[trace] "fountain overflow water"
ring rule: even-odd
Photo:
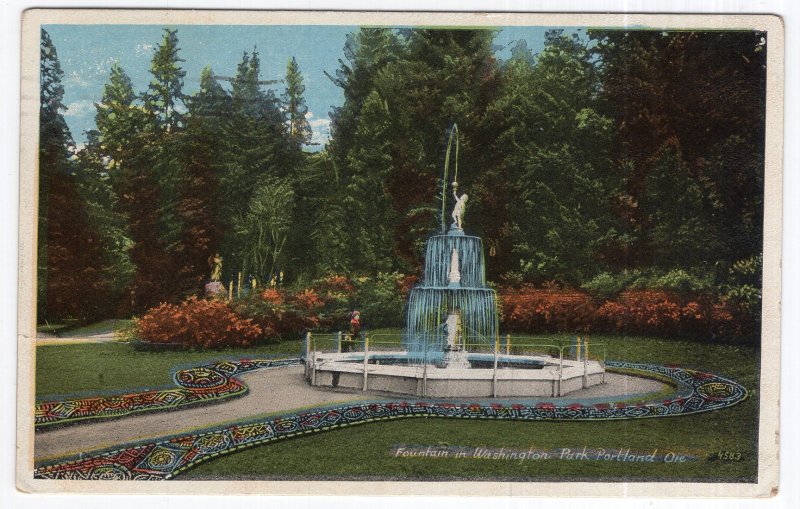
[[[420,362],[437,362],[443,357],[447,344],[446,320],[454,312],[460,313],[461,333],[466,350],[481,345],[492,345],[498,333],[498,321],[495,291],[485,285],[485,266],[482,240],[478,237],[464,235],[463,230],[454,227],[445,235],[434,235],[427,242],[422,285],[413,289],[409,297],[406,327],[405,347],[411,357]],[[456,272],[459,276],[456,282],[453,276]],[[459,267],[452,267],[453,263],[457,263]]]

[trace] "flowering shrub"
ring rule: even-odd
[[[717,298],[710,294],[685,295],[661,290],[627,290],[620,293],[617,297],[597,300],[584,292],[554,288],[536,288],[524,286],[520,288],[504,288],[499,291],[501,326],[504,330],[532,332],[603,332],[618,334],[694,337],[706,339],[721,338],[727,340],[755,337],[758,333],[758,314],[728,297]]]
[[[288,311],[284,318],[284,322],[281,329],[288,333],[296,334],[301,333],[305,330],[315,329],[320,326],[320,314],[325,307],[325,303],[319,295],[312,289],[306,289],[292,295],[288,299]]]
[[[696,302],[689,306],[682,306],[673,295],[663,291],[653,290],[629,290],[624,292],[615,300],[606,301],[597,311],[597,319],[605,324],[605,328],[629,334],[667,333],[676,332],[682,319],[698,318],[699,310]]]
[[[347,315],[351,311],[353,306],[352,299],[355,292],[355,287],[352,281],[345,276],[337,275],[331,275],[314,282],[311,288],[314,290],[323,303],[322,308],[318,310],[317,315],[319,322],[318,326],[323,329],[330,330],[342,327],[347,320]]]
[[[262,339],[268,341],[277,341],[283,338],[299,338],[304,331],[318,328],[320,324],[320,313],[324,307],[325,303],[314,290],[308,289],[293,294],[277,289],[268,289],[259,293],[237,300],[234,305],[237,313],[250,319],[262,329]]]
[[[517,289],[501,289],[499,293],[502,321],[504,328],[511,331],[543,332],[588,331],[593,324],[596,305],[588,294],[571,290],[562,290],[555,288],[540,289],[529,286],[524,286]]]
[[[149,343],[166,344],[179,344],[186,347],[201,348],[216,348],[228,346],[248,346],[262,334],[262,329],[248,319],[244,319],[232,311],[226,303],[218,300],[199,300],[194,296],[178,305],[163,304],[151,309],[136,322],[136,331],[139,338]]]
[[[261,339],[267,341],[279,341],[280,337],[280,323],[282,322],[287,310],[287,306],[285,298],[282,292],[274,289],[268,289],[259,293],[255,293],[234,302],[233,306],[237,314],[249,319],[261,329]]]
[[[707,294],[696,295],[692,297],[682,297],[675,293],[653,290],[629,290],[622,293],[619,298],[613,301],[606,301],[598,310],[597,315],[600,327],[606,330],[632,334],[678,335],[707,338],[718,338],[733,339],[751,336],[754,332],[755,316],[740,311],[725,299],[715,299]]]

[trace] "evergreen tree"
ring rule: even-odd
[[[481,190],[469,188],[476,176],[484,172],[485,146],[479,139],[477,125],[496,80],[496,66],[491,47],[493,32],[482,30],[413,30],[397,32],[384,29],[364,29],[349,38],[345,47],[347,63],[343,62],[334,81],[344,88],[345,104],[333,114],[333,139],[330,146],[332,156],[346,180],[359,178],[357,174],[364,167],[357,164],[359,147],[354,144],[358,130],[369,131],[369,126],[361,126],[364,103],[376,92],[384,102],[381,111],[390,124],[379,129],[384,137],[370,142],[381,147],[383,154],[391,159],[386,184],[395,217],[393,268],[412,271],[418,268],[425,237],[440,227],[441,176],[447,131],[454,122],[469,126],[462,132],[461,157],[472,161],[473,169],[465,173],[466,189],[477,190],[477,203],[481,202]],[[471,231],[480,234],[490,230],[477,222],[470,224]],[[360,231],[370,226],[352,225],[353,231]],[[363,198],[353,195],[349,197],[355,203]],[[368,250],[381,249],[376,246],[363,246]],[[368,217],[364,214],[353,213],[355,217]],[[357,186],[348,186],[351,193]]]
[[[308,143],[311,138],[311,130],[306,115],[309,112],[304,99],[305,86],[303,83],[303,77],[296,60],[293,56],[288,62],[285,81],[286,83],[286,88],[282,98],[288,119],[289,131],[289,136],[292,142],[299,146]]]
[[[598,78],[590,53],[577,37],[565,37],[560,30],[546,33],[545,48],[533,64],[528,58],[514,58],[506,65],[502,92],[493,104],[489,116],[498,134],[498,146],[504,155],[503,165],[512,196],[508,212],[513,251],[512,281],[538,281],[555,280],[575,285],[593,276],[597,268],[597,257],[603,237],[611,227],[608,211],[613,176],[609,175],[610,163],[609,145],[610,121],[599,113]]]
[[[758,258],[763,237],[761,221],[752,221],[763,212],[763,176],[766,40],[761,32],[709,32],[593,31],[591,35],[597,40],[595,52],[602,65],[602,87],[617,128],[614,151],[620,154],[624,171],[624,186],[618,212],[627,241],[621,259],[652,261],[663,271],[690,263],[696,274],[715,273],[723,277],[736,262]],[[665,231],[677,236],[665,246]],[[681,245],[684,253],[692,253],[691,260],[680,256]],[[674,193],[666,196],[664,185]]]
[[[229,96],[213,78],[213,72],[209,66],[201,72],[199,92],[188,100],[189,112],[185,119],[185,131],[181,139],[180,171],[177,185],[178,195],[176,206],[176,214],[180,222],[182,234],[172,250],[178,277],[177,287],[182,293],[191,294],[199,292],[208,276],[208,260],[219,248],[221,233],[218,210],[219,176],[225,166],[220,145],[224,145],[228,126],[226,119],[230,103]]]
[[[85,205],[78,191],[71,154],[74,145],[62,112],[66,109],[63,103],[64,88],[61,82],[63,75],[56,49],[48,33],[41,30],[40,75],[39,190],[38,301],[38,321],[73,318],[86,322],[99,316],[108,300],[108,286],[102,276],[104,265],[103,246],[100,237],[89,221]]]
[[[104,91],[100,102],[95,104],[96,111],[95,122],[97,129],[97,137],[98,149],[109,159],[107,164],[111,170],[126,163],[137,150],[136,144],[138,135],[145,129],[147,119],[145,110],[136,103],[136,97],[131,80],[119,63],[115,61],[112,65],[108,82],[104,86]]]
[[[121,211],[111,180],[111,158],[105,155],[99,140],[99,132],[94,130],[86,133],[88,138],[85,147],[77,152],[75,160],[76,172],[76,179],[81,197],[85,204],[89,222],[101,237],[101,242],[105,249],[102,259],[102,279],[108,283],[110,294],[107,310],[126,316],[131,315],[126,305],[130,302],[129,291],[135,269],[128,255],[128,248],[131,242],[125,215]]]
[[[374,90],[364,102],[359,117],[359,124],[354,136],[354,148],[348,156],[348,165],[351,175],[345,190],[344,207],[348,214],[348,227],[342,233],[348,237],[351,251],[351,258],[358,270],[373,273],[392,270],[394,265],[395,233],[398,221],[389,192],[388,184],[392,171],[392,159],[390,151],[391,125],[386,108],[386,102]]]
[[[202,290],[204,279],[208,278],[207,260],[212,257],[218,248],[220,236],[220,231],[217,221],[216,200],[218,189],[218,179],[214,171],[215,158],[213,153],[216,140],[205,127],[202,117],[192,117],[187,120],[186,133],[182,140],[181,171],[177,187],[178,191],[176,214],[181,226],[181,235],[171,252],[177,272],[176,290],[184,294],[196,294]]]
[[[122,68],[114,65],[102,99],[97,105],[96,123],[99,133],[98,139],[101,149],[108,160],[110,179],[117,198],[116,202],[120,212],[126,219],[131,241],[128,251],[131,262],[136,270],[130,290],[132,311],[140,312],[170,298],[174,287],[172,283],[175,272],[167,255],[167,247],[162,235],[162,180],[155,167],[160,154],[160,143],[164,140],[152,130],[147,110],[138,102],[130,80]]]
[[[222,231],[221,252],[227,263],[228,276],[240,271],[247,273],[246,258],[247,246],[242,245],[236,232],[236,224],[245,217],[254,192],[266,177],[289,177],[296,166],[299,147],[292,148],[289,137],[284,115],[272,89],[265,92],[260,88],[260,58],[255,49],[252,54],[245,53],[237,69],[237,74],[232,84],[230,121],[226,135],[230,143],[225,146],[225,165],[220,175],[219,212],[219,225]]]
[[[343,106],[333,108],[331,130],[332,136],[328,147],[333,163],[346,173],[348,154],[352,145],[353,136],[357,127],[358,117],[364,102],[375,86],[375,80],[379,73],[390,63],[402,57],[403,47],[399,38],[393,30],[384,28],[363,28],[355,34],[348,34],[344,48],[345,60],[339,60],[340,66],[334,77],[328,76],[342,90],[345,98]]]
[[[290,239],[292,243],[287,255],[291,256],[293,265],[300,269],[299,278],[312,279],[331,274],[348,274],[354,266],[352,259],[356,251],[353,242],[352,225],[348,213],[349,208],[343,199],[344,193],[344,181],[328,151],[324,150],[318,153],[309,155],[307,163],[298,169],[295,185],[295,229],[299,232]]]
[[[225,120],[230,112],[231,106],[230,96],[214,78],[214,72],[210,66],[206,66],[201,72],[200,79],[200,87],[197,94],[189,98],[187,104],[190,117],[202,116],[206,120],[205,124],[216,132],[221,134],[224,130],[225,126]]]
[[[153,121],[158,128],[168,131],[175,130],[180,124],[182,117],[181,110],[184,106],[184,96],[182,90],[185,73],[181,68],[179,63],[185,61],[178,56],[178,45],[177,30],[164,29],[164,35],[161,43],[156,48],[151,63],[150,71],[153,77],[144,96],[144,107],[154,117]]]
[[[424,239],[428,234],[441,229],[441,181],[448,131],[454,123],[459,125],[459,160],[469,162],[469,167],[462,165],[458,176],[461,193],[468,192],[470,199],[467,223],[470,232],[487,238],[489,242],[498,228],[490,222],[495,215],[482,209],[490,209],[493,190],[480,184],[480,176],[489,171],[491,155],[487,150],[492,138],[486,138],[480,124],[487,105],[486,101],[497,84],[497,67],[492,48],[493,30],[414,30],[406,34],[406,49],[402,57],[391,63],[378,76],[376,87],[388,101],[387,113],[393,122],[393,171],[388,184],[394,207],[401,220],[396,235],[397,254],[413,268],[419,267]],[[446,210],[452,208],[451,190],[448,182]],[[451,167],[451,179],[456,175]]]
[[[66,109],[63,103],[64,90],[61,80],[64,74],[61,68],[56,49],[47,31],[41,29],[40,65],[39,156],[39,191],[37,252],[38,314],[40,320],[47,318],[48,249],[50,185],[53,175],[69,172],[69,149],[74,146],[71,135],[61,113]]]

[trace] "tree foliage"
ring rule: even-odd
[[[109,283],[105,272],[106,258],[101,237],[90,222],[86,204],[80,194],[72,154],[74,146],[71,134],[62,115],[66,108],[63,103],[64,88],[61,82],[63,74],[55,47],[48,33],[41,30],[40,81],[39,189],[40,194],[38,222],[38,312],[40,321],[73,318],[86,322],[109,311],[105,306],[108,300]]]
[[[331,111],[331,138],[322,151],[307,152],[311,138],[301,61],[289,59],[280,93],[263,85],[260,52],[244,51],[229,84],[221,83],[208,66],[201,72],[199,91],[185,95],[177,31],[167,28],[151,59],[151,83],[139,94],[121,66],[114,64],[96,111],[97,130],[77,155],[64,120],[62,73],[50,37],[42,34],[39,241],[40,291],[52,274],[82,274],[83,281],[111,279],[112,300],[131,301],[134,312],[201,292],[214,252],[224,257],[223,283],[253,277],[263,284],[280,274],[299,288],[340,276],[399,280],[419,271],[425,238],[441,230],[441,208],[454,205],[449,181],[442,196],[445,151],[452,126],[458,124],[458,144],[451,154],[451,181],[458,165],[459,193],[469,193],[467,232],[485,239],[489,280],[510,286],[585,289],[596,299],[614,299],[628,291],[713,292],[722,314],[759,313],[763,209],[766,40],[761,32],[682,32],[589,30],[586,34],[548,30],[541,51],[532,53],[526,41],[517,41],[505,61],[493,44],[498,30],[363,28],[347,36],[332,82],[340,87],[345,101]],[[72,227],[84,233],[63,254],[78,250],[103,261],[96,273],[70,264],[58,267],[49,256],[66,237],[52,229],[54,219],[58,230]],[[48,299],[40,292],[40,312]],[[84,211],[64,214],[59,207]]]
[[[312,132],[306,116],[308,112],[304,97],[305,87],[303,83],[303,77],[298,64],[296,58],[292,57],[287,64],[286,76],[285,80],[286,88],[282,98],[283,104],[285,105],[289,131],[289,136],[292,141],[298,145],[310,142]]]

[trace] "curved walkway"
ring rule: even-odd
[[[216,402],[246,393],[248,389],[246,385],[239,381],[236,377],[244,373],[257,369],[278,367],[298,364],[302,362],[298,357],[289,359],[222,361],[177,371],[172,378],[178,387],[134,393],[40,402],[35,405],[35,426],[39,429],[56,425],[69,424],[87,420],[116,418],[138,413],[172,409]]]
[[[275,440],[371,421],[412,417],[434,417],[529,420],[570,420],[623,419],[669,416],[709,411],[734,405],[746,398],[748,392],[738,383],[715,375],[681,368],[617,362],[609,362],[608,366],[669,377],[678,384],[677,396],[668,400],[634,404],[549,401],[508,403],[497,401],[485,401],[468,404],[448,402],[399,402],[320,390],[306,385],[302,379],[302,367],[290,367],[244,376],[253,390],[247,397],[217,405],[180,411],[180,421],[185,424],[209,423],[208,431],[176,430],[174,413],[157,413],[128,418],[121,422],[101,422],[37,433],[35,477],[70,479],[169,479],[198,463],[223,454]],[[126,442],[139,444],[85,456],[80,452]],[[268,418],[264,413],[285,411],[294,407],[294,414]],[[77,453],[78,459],[50,463],[53,458]],[[302,402],[317,407],[313,411],[296,413]],[[348,404],[336,406],[337,399],[347,399]],[[87,443],[87,437],[96,437],[94,445]],[[155,439],[171,432],[172,438]]]
[[[367,400],[375,397],[320,390],[306,383],[303,376],[303,367],[295,364],[287,367],[260,370],[243,374],[237,384],[248,389],[246,395],[216,403],[169,411],[140,413],[118,420],[84,421],[79,425],[36,431],[34,454],[36,462],[67,456],[78,456],[123,444],[147,441],[241,421],[251,418],[306,408],[317,408],[328,405],[339,405]]]

